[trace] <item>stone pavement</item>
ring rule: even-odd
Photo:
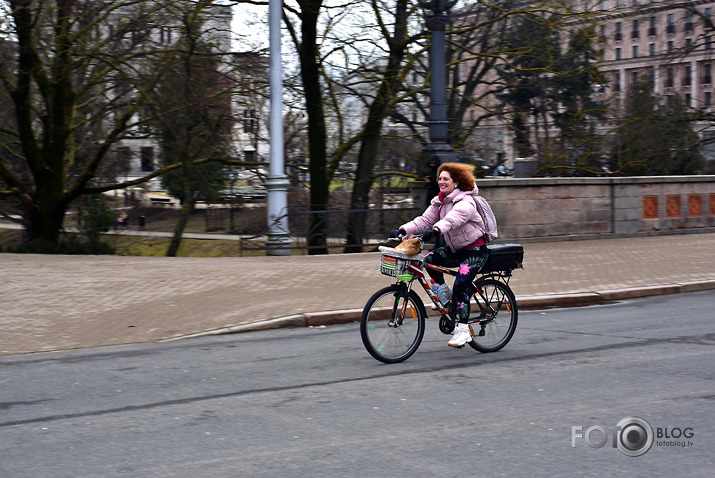
[[[313,326],[358,320],[360,311],[372,293],[392,281],[379,273],[379,253],[308,256],[227,258],[179,258],[0,254],[0,354],[16,354],[133,343],[173,340],[192,336],[243,331],[282,326]],[[715,288],[715,233],[704,233],[550,242],[525,242],[524,270],[516,270],[510,283],[522,308],[573,305],[633,297]]]

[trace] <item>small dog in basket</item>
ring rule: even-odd
[[[417,255],[421,250],[421,241],[416,238],[412,238],[403,241],[393,249],[397,251],[403,252],[408,255],[412,256],[413,255]]]

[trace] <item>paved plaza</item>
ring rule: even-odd
[[[171,340],[205,334],[236,332],[268,327],[320,325],[357,320],[361,309],[372,293],[392,281],[379,273],[379,253],[308,256],[221,258],[187,258],[0,254],[0,270],[3,278],[0,296],[0,354],[32,353],[90,347]],[[715,233],[704,233],[545,242],[525,242],[524,269],[516,270],[510,283],[522,308],[567,305],[648,295],[715,288]]]

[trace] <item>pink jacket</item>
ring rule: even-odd
[[[463,191],[457,188],[449,195],[445,199],[443,204],[438,197],[433,198],[430,205],[421,216],[401,226],[408,234],[419,234],[436,226],[441,231],[447,244],[453,252],[464,248],[483,236],[484,224],[476,209],[473,197],[478,195],[478,189],[476,185],[472,191]]]

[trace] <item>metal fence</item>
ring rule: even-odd
[[[292,244],[290,248],[306,254],[312,249],[326,249],[330,252],[340,252],[346,248],[357,248],[361,250],[378,244],[386,239],[391,231],[414,217],[416,209],[409,207],[371,209],[366,208],[344,209],[332,206],[327,210],[311,211],[301,207],[290,208],[287,214],[278,220],[283,220],[287,215]],[[259,234],[239,239],[239,249],[242,255],[254,255],[261,252],[266,253],[269,248],[266,244],[267,229]],[[353,219],[354,235],[360,241],[352,244],[347,241],[349,223]],[[315,245],[311,246],[311,236]],[[287,248],[281,245],[281,249]]]

